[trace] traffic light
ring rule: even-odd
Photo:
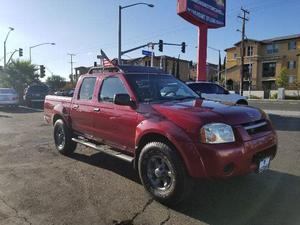
[[[184,53],[185,53],[186,43],[184,42],[182,42],[181,47],[181,52]]]
[[[22,57],[23,55],[23,49],[21,48],[19,48],[19,57]]]
[[[44,65],[40,65],[40,76],[42,79],[45,75],[45,66]]]
[[[163,52],[163,40],[159,40],[159,51],[162,52]]]

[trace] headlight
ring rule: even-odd
[[[212,144],[225,143],[234,142],[235,140],[234,134],[231,126],[221,123],[210,123],[212,124],[207,124],[202,127],[200,131],[201,142],[204,143]]]

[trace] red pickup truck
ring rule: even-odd
[[[156,199],[166,204],[177,203],[182,200],[192,185],[193,178],[226,178],[249,173],[254,171],[260,172],[268,168],[271,160],[275,157],[277,149],[277,137],[268,117],[262,110],[248,106],[236,105],[228,105],[216,102],[203,100],[186,85],[158,68],[131,66],[121,66],[116,68],[93,70],[79,78],[73,97],[46,96],[44,107],[44,117],[47,122],[54,125],[54,140],[57,150],[63,154],[70,154],[75,150],[77,143],[82,144],[129,162],[137,169],[141,180],[146,190]]]

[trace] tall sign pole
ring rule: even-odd
[[[199,26],[198,29],[198,52],[197,75],[197,80],[200,81],[206,81],[207,78],[206,73],[207,69],[206,68],[207,50],[207,36],[208,28],[205,26]]]
[[[224,27],[225,25],[226,0],[177,0],[177,14],[189,22],[197,26],[198,28],[198,53],[197,76],[197,80],[205,81],[207,79],[206,75],[207,71],[206,67],[207,51],[207,33],[209,28],[215,28]]]

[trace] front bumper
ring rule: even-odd
[[[204,165],[207,177],[216,178],[224,178],[241,175],[253,172],[257,169],[258,165],[258,159],[269,156],[270,156],[272,160],[275,156],[277,151],[277,139],[276,135],[273,131],[269,131],[267,135],[248,141],[214,145],[208,144],[198,144],[197,148],[202,158]]]

